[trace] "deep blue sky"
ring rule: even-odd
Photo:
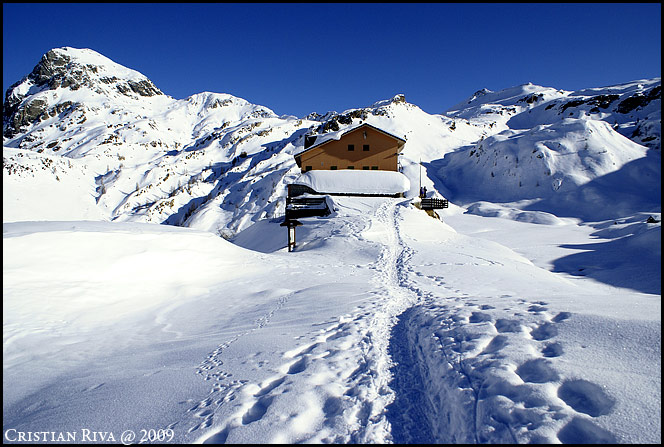
[[[3,3],[3,91],[29,73],[47,50],[58,47],[90,48],[123,65],[145,74],[165,93],[179,99],[205,91],[228,93],[270,108],[278,114],[302,116],[314,111],[322,113],[366,106],[399,93],[428,113],[440,113],[484,87],[494,91],[528,82],[568,90],[605,86],[640,79],[661,76],[661,7],[659,3],[631,4],[481,4],[411,3],[251,4],[103,3],[97,4]]]

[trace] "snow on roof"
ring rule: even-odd
[[[305,185],[319,193],[328,194],[371,194],[392,195],[402,193],[410,189],[410,180],[400,172],[371,170],[315,170],[301,174],[294,182],[294,184]]]
[[[405,139],[394,135],[381,129],[371,125],[367,123],[361,123],[361,124],[347,128],[336,131],[323,134],[315,134],[316,138],[315,142],[312,146],[305,148],[298,152],[293,155],[296,157],[307,151],[311,150],[329,141],[334,140],[340,140],[342,136],[364,126],[370,127],[389,136],[393,138],[401,141],[405,143],[406,141]]]

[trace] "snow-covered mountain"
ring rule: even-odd
[[[145,76],[116,64],[93,51],[63,48],[50,51],[27,77],[10,87],[3,108],[3,430],[6,442],[24,442],[330,443],[596,443],[661,443],[661,183],[659,78],[599,89],[566,92],[530,84],[493,92],[483,90],[442,114],[429,115],[400,95],[361,108],[302,117],[284,116],[230,95],[203,92],[180,101],[163,94]],[[363,121],[407,139],[400,164],[412,187],[405,198],[328,196],[332,215],[302,218],[294,253],[287,251],[282,218],[287,184],[300,174],[292,155],[302,149],[307,132],[340,132]],[[438,216],[418,209],[419,175],[430,196],[445,196],[451,203]]]
[[[261,219],[282,215],[285,203],[285,185],[300,174],[291,155],[303,148],[305,133],[335,131],[364,121],[407,139],[401,160],[403,172],[411,178],[411,196],[418,192],[420,161],[427,167],[422,184],[451,199],[509,201],[549,199],[572,191],[635,160],[646,157],[649,147],[659,154],[661,119],[660,78],[638,81],[617,86],[569,92],[528,84],[494,92],[484,89],[442,114],[429,115],[400,95],[363,108],[303,117],[277,116],[271,110],[227,94],[204,92],[179,101],[164,94],[146,77],[91,50],[65,47],[48,51],[30,74],[7,90],[3,107],[4,211],[5,221],[62,218],[62,206],[52,207],[53,199],[40,182],[63,198],[68,190],[81,203],[76,218],[162,223],[187,226],[230,237]]]
[[[617,212],[635,212],[640,205],[628,211],[629,203],[635,201],[622,194],[623,190],[634,190],[639,198],[647,198],[652,206],[658,207],[661,202],[661,171],[660,167],[661,129],[661,79],[642,80],[611,87],[587,89],[576,92],[569,92],[527,84],[495,92],[484,89],[477,92],[467,100],[449,109],[446,115],[476,123],[481,122],[495,132],[485,135],[471,147],[456,152],[435,164],[439,176],[453,195],[464,202],[474,202],[479,200],[505,202],[544,199],[530,204],[530,208],[568,214],[572,209],[576,218],[593,219],[585,211],[588,200],[606,203],[606,212],[599,216],[597,212],[598,206],[592,207],[593,218],[609,218]],[[625,178],[621,190],[615,190],[616,181],[608,188],[595,188],[596,180],[620,170]]]
[[[651,148],[661,148],[661,78],[634,81],[619,85],[599,88],[589,88],[574,92],[539,86],[529,83],[495,92],[485,89],[480,90],[464,101],[448,109],[447,115],[466,119],[481,120],[493,128],[506,129],[529,129],[541,125],[554,124],[568,118],[599,120],[605,121],[612,125],[614,130],[638,143]]]

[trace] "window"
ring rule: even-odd
[[[371,166],[371,170],[378,170],[378,166]]]
[[[312,170],[312,166],[305,166],[305,172]]]
[[[333,166],[335,165],[329,167],[331,168],[329,169],[333,170],[337,170],[337,166]]]
[[[370,149],[369,150],[369,146],[370,145],[367,144],[363,145],[363,151],[369,151]]]
[[[354,151],[354,144],[349,144],[348,147],[348,151]]]
[[[347,169],[354,169],[354,166],[348,166]]]
[[[371,168],[368,166],[363,166],[363,170],[368,170]]]

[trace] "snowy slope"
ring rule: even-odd
[[[51,50],[27,77],[8,90],[3,107],[3,427],[8,443],[19,433],[74,433],[81,442],[83,426],[119,439],[123,431],[160,430],[173,442],[280,443],[661,443],[661,179],[659,78],[572,93],[528,84],[494,92],[483,90],[441,115],[427,114],[400,94],[367,107],[304,117],[278,116],[266,108],[226,94],[204,92],[179,101],[165,95],[144,76],[89,50],[65,48]],[[303,148],[305,133],[339,133],[364,121],[407,140],[399,163],[411,186],[404,199],[332,197],[334,213],[326,218],[303,218],[294,254],[287,251],[283,220],[286,186],[301,175],[292,155]],[[448,197],[451,206],[434,218],[413,206],[420,182],[433,197]]]
[[[43,155],[32,151],[4,148],[3,153],[3,221],[45,220],[105,220],[105,216],[97,205],[96,200],[95,172],[88,167],[85,160]]]
[[[205,232],[148,224],[87,222],[24,222],[3,224],[4,353],[3,358],[3,430],[73,432],[81,439],[83,426],[113,435],[117,443],[125,430],[161,429],[170,441],[224,443],[529,443],[661,443],[661,296],[625,287],[631,273],[622,266],[613,271],[614,286],[575,273],[590,245],[606,255],[603,244],[591,240],[594,229],[571,220],[548,225],[451,212],[444,223],[411,206],[408,199],[370,198],[336,198],[334,218],[302,218],[296,253],[287,252],[280,220],[262,221],[244,231],[254,235],[242,240],[257,251],[243,249]],[[658,275],[662,259],[624,251],[625,263],[645,268],[644,274]],[[660,241],[661,225],[642,223],[643,243]],[[567,260],[557,274],[548,267],[559,259]],[[612,263],[601,255],[592,262]],[[635,231],[621,224],[621,231]]]
[[[96,199],[101,212],[110,220],[125,220],[162,223],[170,218],[169,223],[182,224],[193,205],[198,206],[224,191],[213,190],[217,179],[245,161],[256,163],[273,155],[275,149],[283,149],[299,124],[296,119],[280,119],[269,109],[226,94],[202,93],[183,100],[175,100],[154,89],[134,91],[127,87],[147,80],[141,74],[117,65],[93,51],[62,48],[47,53],[31,75],[13,86],[7,93],[4,105],[4,143],[6,147],[25,149],[51,156],[85,159],[97,185]],[[58,72],[51,80],[44,80],[36,74]],[[43,203],[34,203],[35,209],[42,208]]]
[[[544,198],[572,190],[594,179],[618,170],[628,162],[645,157],[647,149],[612,130],[608,123],[601,121],[567,118],[559,123],[539,126],[525,130],[507,130],[486,138],[467,150],[456,152],[445,157],[445,164],[440,169],[440,177],[450,190],[460,193],[470,190],[475,197],[490,201],[512,201],[536,198]]]
[[[568,92],[527,84],[495,92],[484,90],[442,115],[429,115],[399,95],[364,108],[304,117],[276,116],[273,111],[227,94],[204,92],[179,101],[163,94],[142,74],[121,66],[91,50],[66,47],[49,51],[31,73],[8,90],[3,107],[3,146],[31,151],[49,157],[83,160],[90,177],[84,183],[94,181],[97,210],[90,210],[90,219],[160,223],[187,226],[231,237],[261,219],[282,215],[285,207],[285,185],[300,174],[291,155],[303,149],[303,135],[311,131],[331,135],[365,122],[407,139],[399,164],[412,185],[407,196],[416,196],[421,182],[434,195],[444,195],[453,200],[477,201],[499,194],[501,201],[548,197],[553,189],[561,194],[618,169],[624,164],[645,156],[645,151],[619,136],[638,125],[645,130],[632,139],[654,147],[658,142],[660,79],[640,81],[619,86]],[[49,216],[50,201],[33,194],[19,214],[5,213],[5,220]],[[21,196],[19,185],[9,195]]]
[[[482,121],[492,128],[503,129],[527,129],[546,124],[554,124],[568,118],[583,118],[606,121],[620,133],[638,143],[651,148],[661,148],[661,78],[634,81],[619,85],[597,88],[589,88],[574,92],[554,89],[529,83],[495,92],[485,89],[480,90],[466,100],[448,109],[445,114],[448,116]]]

